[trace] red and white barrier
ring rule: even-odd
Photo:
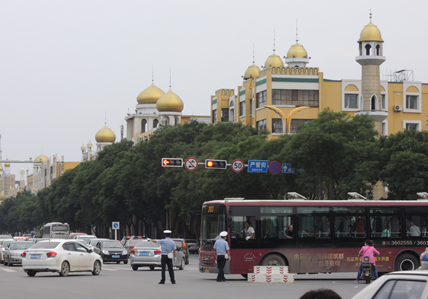
[[[248,273],[248,282],[255,283],[294,283],[295,279],[295,274],[289,274],[287,266],[254,266],[254,273]]]
[[[254,266],[254,274],[287,274],[289,273],[288,268],[288,266]]]

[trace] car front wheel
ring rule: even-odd
[[[99,262],[98,260],[94,262],[94,264],[92,274],[95,275],[99,275],[101,271],[101,265],[100,260]]]
[[[63,262],[61,266],[60,276],[65,277],[69,274],[70,267],[68,263],[69,262]]]
[[[183,270],[185,266],[185,258],[182,258],[180,265],[178,268],[179,270]]]

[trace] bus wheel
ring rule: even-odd
[[[270,254],[264,258],[261,264],[265,266],[286,266],[286,262],[285,261],[280,255],[276,254]]]
[[[399,256],[395,264],[395,271],[400,271],[415,270],[420,266],[417,258],[411,254],[406,253],[408,254],[403,254]]]

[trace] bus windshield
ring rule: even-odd
[[[202,213],[202,223],[201,240],[203,244],[212,243],[219,238],[219,233],[222,231],[227,230],[226,223],[226,209],[224,205],[207,205],[203,206]]]

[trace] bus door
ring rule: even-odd
[[[229,221],[230,231],[231,249],[238,249],[259,248],[260,232],[259,223],[261,222],[257,220],[260,211],[259,207],[231,206],[229,209]],[[249,232],[255,231],[250,238],[247,239]]]
[[[285,248],[292,248],[296,246],[296,239],[297,235],[294,229],[295,225],[293,207],[261,207],[260,212],[260,237],[261,235],[260,244],[260,248],[268,249]]]

